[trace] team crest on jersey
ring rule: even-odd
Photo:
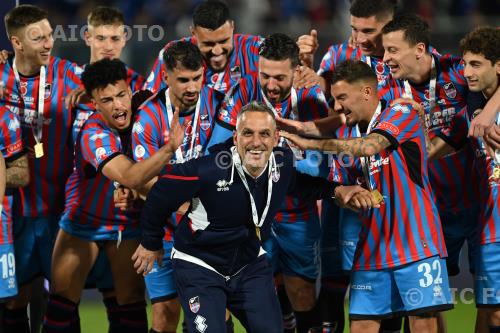
[[[377,62],[375,69],[376,73],[379,75],[380,75],[384,74],[385,70],[384,64],[381,62]]]
[[[454,86],[453,82],[449,82],[445,84],[444,84],[443,88],[444,88],[445,93],[448,98],[455,98],[457,93],[456,87]]]
[[[239,81],[241,77],[241,70],[239,66],[235,66],[230,69],[230,77],[232,81]]]
[[[142,158],[145,154],[145,148],[141,145],[137,145],[134,150],[134,155],[135,153],[136,158]]]
[[[22,82],[21,80],[20,85],[20,92],[23,97],[27,94],[28,89],[27,84],[28,86],[28,82]]]
[[[428,101],[430,100],[430,96],[429,91],[428,89],[425,89],[424,94],[425,99]]]
[[[211,124],[208,115],[205,114],[200,116],[200,127],[203,131],[207,131],[210,128]]]
[[[218,73],[214,73],[211,77],[211,83],[215,85],[217,82],[219,78],[219,75],[222,75]]]
[[[51,87],[52,89],[52,84],[50,83],[46,83],[45,88],[44,95],[44,99],[48,99],[51,95],[52,90]]]
[[[500,184],[500,165],[496,165],[494,166],[492,174],[488,179],[490,186],[499,186]]]
[[[200,303],[199,298],[200,297],[196,296],[190,299],[189,300],[189,307],[191,311],[191,312],[196,313],[198,312],[200,308]]]

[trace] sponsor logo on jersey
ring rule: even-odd
[[[222,179],[222,180],[217,181],[216,186],[217,184],[217,191],[220,192],[225,191],[229,191],[229,182],[225,181],[227,180]]]
[[[102,139],[108,136],[108,134],[106,133],[95,133],[97,134],[93,134],[90,138],[91,141],[96,141],[98,139]]]

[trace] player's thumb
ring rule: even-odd
[[[310,32],[310,35],[315,39],[317,39],[317,31],[316,29],[312,29]]]

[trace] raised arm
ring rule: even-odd
[[[312,139],[301,137],[297,135],[282,131],[280,131],[280,135],[286,138],[301,149],[306,150],[316,150],[326,152],[331,152],[336,154],[345,153],[355,157],[366,157],[374,155],[391,146],[392,144],[386,136],[376,133],[371,133],[367,136],[362,138],[348,139]]]

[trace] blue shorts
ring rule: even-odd
[[[88,276],[85,286],[86,289],[91,289],[96,288],[101,292],[105,291],[109,291],[114,289],[113,278],[110,264],[106,253],[102,250],[100,250],[93,267]]]
[[[415,262],[394,268],[369,271],[351,271],[351,285],[349,301],[350,318],[354,320],[377,320],[402,315],[412,315],[416,316],[427,313],[447,310],[453,308],[451,294],[448,281],[448,276],[445,261],[438,256],[434,256]]]
[[[496,242],[479,246],[478,254],[476,259],[475,270],[475,289],[476,307],[498,307],[500,304],[500,243]]]
[[[164,254],[163,261],[161,268],[155,261],[153,269],[145,276],[145,283],[147,291],[152,303],[162,302],[177,297],[177,288],[176,290],[173,274],[172,261],[170,257],[173,245],[173,242],[168,242],[164,240],[163,241]]]
[[[56,235],[58,230],[58,225],[59,217],[39,217],[35,218],[29,217],[21,217],[15,219],[13,228],[14,238],[14,244],[16,267],[16,274],[18,282],[21,286],[30,282],[36,277],[41,275],[50,280],[51,264],[52,253]]]
[[[84,240],[95,242],[104,241],[117,241],[119,238],[119,231],[115,230],[107,230],[104,228],[97,228],[93,226],[76,223],[70,220],[63,217],[59,223],[60,228],[69,234]],[[141,235],[141,228],[125,228],[122,232],[122,239],[139,239]]]
[[[478,228],[478,222],[479,210],[477,206],[457,213],[440,211],[440,217],[442,225],[445,242],[448,254],[446,261],[448,270],[450,276],[454,276],[459,274],[460,270],[459,266],[461,250],[466,240],[467,240],[468,250],[469,270],[473,275],[474,273],[475,258],[477,255],[479,243]]]
[[[341,252],[339,242],[339,210],[340,210],[339,206],[335,204],[333,200],[327,199],[322,200],[321,221],[320,253],[321,263],[321,280],[339,277],[343,277],[344,273],[342,269],[341,256]]]
[[[316,280],[319,273],[319,243],[321,232],[321,227],[317,218],[312,218],[306,222],[284,223],[275,221],[272,225],[272,230],[271,235],[268,240],[264,242],[263,247],[266,252],[275,273],[280,272],[288,276],[297,276],[312,281]]]
[[[225,321],[226,307],[239,320],[247,332],[283,333],[282,316],[275,288],[271,266],[265,256],[260,256],[228,279],[209,269],[180,259],[173,259],[174,275],[176,285],[179,291],[179,300],[182,306],[189,332],[219,333],[226,332],[226,325]]]
[[[0,281],[0,302],[3,302],[10,298],[16,296],[18,292],[16,276],[16,264],[14,252],[14,244],[4,244],[0,246],[0,272],[1,276]]]
[[[340,209],[339,215],[340,227],[340,238],[339,243],[342,255],[341,259],[342,265],[342,269],[347,272],[351,271],[353,265],[353,261],[356,248],[359,238],[360,230],[361,232],[362,222],[358,213],[353,211],[349,209]]]

